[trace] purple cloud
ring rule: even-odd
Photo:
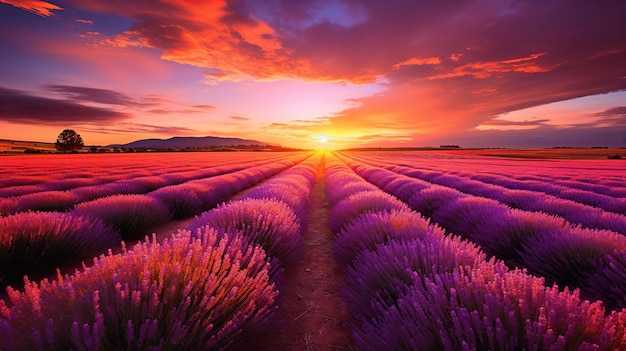
[[[33,95],[17,90],[0,87],[0,120],[17,123],[42,123],[58,125],[68,123],[105,123],[118,122],[131,117],[130,115],[115,110],[83,105],[72,101],[52,99]]]
[[[44,85],[44,88],[50,91],[56,92],[69,99],[79,101],[113,105],[130,106],[144,105],[134,99],[124,94],[112,90],[86,87],[62,85]]]

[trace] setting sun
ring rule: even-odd
[[[318,137],[317,141],[319,142],[317,143],[324,144],[328,144],[328,139],[325,135],[321,135],[323,136]]]

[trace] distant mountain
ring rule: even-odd
[[[154,149],[173,148],[198,147],[223,147],[241,145],[252,146],[273,145],[268,143],[254,140],[250,140],[238,138],[227,138],[208,136],[203,137],[174,137],[167,139],[161,139],[155,138],[139,140],[124,144],[116,144],[108,145],[108,147],[139,148],[150,148]]]

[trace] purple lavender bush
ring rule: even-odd
[[[375,303],[372,307],[377,313],[376,317],[364,320],[355,330],[354,335],[358,345],[363,350],[415,350],[419,349],[432,350],[614,350],[624,346],[624,330],[618,330],[626,324],[624,312],[611,314],[607,319],[601,302],[593,303],[580,299],[576,291],[559,291],[558,287],[546,288],[542,279],[533,277],[519,270],[509,272],[504,264],[491,261],[476,265],[462,266],[450,273],[436,274],[429,278],[413,274],[415,280],[410,289],[399,297],[395,305],[387,306],[382,303]]]
[[[143,187],[144,191],[142,193],[153,191],[157,189],[165,186],[170,185],[170,181],[166,177],[158,176],[144,176],[127,180],[130,182],[135,183],[142,187]]]
[[[71,178],[68,176],[67,178],[54,180],[40,185],[47,190],[53,190],[62,191],[71,189],[79,187],[96,185],[100,184],[100,180],[96,177],[90,178],[82,178],[84,177],[76,178]]]
[[[571,200],[576,202],[603,209],[612,212],[620,214],[626,213],[626,198],[619,198],[584,190],[574,189],[568,189],[559,193],[559,197]]]
[[[52,274],[58,266],[66,268],[85,259],[89,259],[104,252],[110,248],[118,247],[121,240],[120,235],[117,231],[94,218],[75,216],[68,213],[40,212],[25,212],[0,218],[0,281],[3,286],[21,280],[25,274]]]
[[[114,182],[90,186],[80,187],[69,190],[69,192],[75,195],[82,202],[89,201],[109,196],[127,194],[140,194],[145,192],[145,188],[140,184],[127,181],[116,181]]]
[[[622,250],[620,251],[616,250],[604,257],[605,261],[603,265],[594,264],[596,269],[590,270],[581,278],[582,283],[581,291],[587,296],[593,296],[603,301],[608,309],[615,310],[625,309],[626,305],[626,284],[622,284],[626,279],[626,251]]]
[[[206,212],[192,221],[188,227],[193,233],[199,228],[206,226],[214,228],[219,232],[239,232],[249,244],[253,244],[261,246],[269,257],[278,259],[284,268],[298,260],[303,248],[299,219],[294,214],[291,208],[283,202],[271,199],[246,199],[244,200],[234,201],[221,205],[214,209]]]
[[[141,239],[152,228],[167,222],[171,219],[167,206],[157,199],[146,195],[115,195],[95,200],[78,204],[72,212],[78,215],[82,215],[101,219],[104,223],[108,224],[119,230],[123,239]]]
[[[432,277],[437,274],[450,273],[460,266],[477,265],[486,260],[486,255],[474,244],[461,240],[457,237],[447,238],[440,236],[435,235],[424,237],[420,239],[395,239],[383,244],[379,244],[374,250],[364,250],[359,253],[345,271],[345,282],[343,293],[348,309],[352,316],[358,320],[366,320],[376,317],[378,313],[376,306],[394,306],[400,296],[408,292],[413,284],[421,284],[424,278]]]
[[[548,280],[557,282],[560,286],[579,287],[586,298],[598,299],[600,296],[590,296],[586,293],[588,284],[587,278],[609,266],[611,261],[611,257],[617,254],[617,257],[622,256],[626,250],[626,237],[617,233],[608,231],[587,229],[579,227],[564,227],[559,230],[533,236],[523,246],[523,250],[520,254],[525,265],[531,273],[542,275]],[[612,285],[626,286],[626,272],[617,280],[612,282]]]
[[[535,210],[540,208],[543,199],[546,195],[542,193],[535,191],[515,189],[509,189],[502,192],[497,200],[498,200],[514,208],[530,210]]]
[[[409,209],[407,205],[396,198],[377,189],[377,191],[364,191],[353,194],[336,204],[333,208],[328,223],[330,228],[333,233],[338,233],[342,227],[348,224],[358,216],[365,213],[370,212],[401,210],[408,211]]]
[[[250,189],[239,194],[237,199],[273,199],[284,202],[293,210],[297,218],[302,220],[307,216],[308,204],[312,183],[308,178],[299,174],[293,174],[291,169],[284,173]]]
[[[421,191],[408,200],[407,202],[410,207],[419,212],[424,216],[431,217],[435,212],[439,211],[442,207],[447,206],[452,202],[454,202],[467,195],[453,189],[440,186],[432,186],[432,187]]]
[[[12,186],[0,188],[0,198],[15,197],[27,194],[30,194],[47,190],[44,186],[40,185],[21,185],[17,186]]]
[[[213,208],[219,204],[225,201],[234,194],[246,188],[244,185],[240,184],[236,177],[231,174],[226,174],[210,178],[195,180],[182,184],[180,186],[189,184],[203,186],[205,190],[194,191],[203,204],[202,208],[206,211]]]
[[[465,196],[445,204],[431,214],[433,221],[440,223],[453,232],[468,233],[470,237],[476,236],[480,236],[485,230],[489,230],[493,223],[500,221],[508,215],[509,207],[495,200],[473,196]]]
[[[155,239],[141,243],[120,254],[109,254],[94,260],[94,265],[70,276],[60,276],[54,281],[43,280],[39,284],[26,280],[24,293],[8,288],[8,303],[0,299],[0,349],[7,350],[227,350],[236,350],[259,333],[269,331],[277,311],[276,298],[278,292],[268,277],[269,263],[262,249],[246,245],[245,240],[217,234],[214,230],[204,230],[193,238],[190,232],[181,231],[159,245]]]
[[[0,180],[0,188],[17,186],[32,185],[42,184],[51,180],[50,176],[38,176],[34,175],[30,176],[16,176],[12,175],[11,177],[7,177]]]
[[[30,210],[35,211],[56,211],[60,212],[72,209],[80,200],[73,193],[62,191],[44,191],[17,197],[18,205],[14,212],[21,212]]]
[[[1,217],[16,213],[18,212],[19,204],[17,198],[11,197],[7,198],[0,198],[0,217]]]
[[[375,250],[380,244],[384,244],[391,240],[407,240],[422,239],[426,237],[443,237],[444,231],[438,227],[431,226],[429,222],[414,211],[394,210],[390,212],[380,212],[366,213],[359,216],[348,224],[337,234],[332,246],[332,251],[334,259],[342,266],[350,265],[356,256],[361,252],[367,250]]]
[[[167,206],[170,216],[175,219],[190,217],[201,213],[205,204],[199,198],[198,194],[208,191],[208,187],[197,184],[182,183],[184,184],[176,185],[166,186],[149,193],[147,195],[157,199]]]
[[[536,236],[559,231],[563,228],[569,225],[563,218],[553,216],[539,212],[533,212],[511,209],[496,220],[491,222],[494,227],[488,228],[481,232],[476,231],[469,237],[476,242],[488,253],[495,255],[500,259],[512,266],[525,267],[524,260],[521,255],[524,250],[524,245],[532,238]],[[463,230],[459,230],[457,234],[467,236]]]
[[[430,185],[418,180],[406,177],[401,178],[403,179],[397,179],[396,181],[392,181],[385,185],[382,189],[386,192],[392,194],[402,200],[406,202],[415,196],[423,190],[430,188]]]
[[[361,180],[357,181],[355,180],[338,187],[332,189],[332,191],[328,192],[328,200],[331,206],[336,204],[340,202],[348,197],[352,195],[360,192],[371,191],[378,191],[379,189],[375,186],[369,183],[365,182]]]

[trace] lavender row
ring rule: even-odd
[[[448,180],[453,183],[458,182],[455,178],[459,178],[464,179],[464,188],[469,188],[474,186],[478,189],[483,188],[487,189],[491,188],[495,191],[507,192],[511,190],[517,190],[527,194],[535,194],[539,193],[543,196],[552,197],[569,200],[586,205],[599,208],[620,214],[626,213],[626,188],[621,189],[569,181],[565,182],[554,179],[541,179],[543,180],[531,179],[517,180],[510,175],[504,176],[488,175],[465,172],[454,174],[445,174],[441,180],[446,181],[446,177],[453,178]],[[605,188],[612,191],[601,191],[605,189]],[[441,181],[438,178],[435,182]]]
[[[530,350],[573,349],[613,350],[625,347],[626,312],[613,312],[606,316],[601,302],[581,301],[576,291],[559,291],[558,287],[546,288],[543,279],[534,277],[519,270],[509,271],[503,262],[489,259],[475,246],[454,236],[445,236],[440,228],[432,226],[420,215],[405,208],[400,201],[378,190],[369,189],[364,181],[335,159],[329,162],[327,183],[329,199],[333,198],[331,219],[340,227],[333,246],[333,254],[345,267],[344,295],[353,319],[353,334],[361,350],[403,349],[410,350],[425,349],[429,350],[522,349]],[[345,191],[348,186],[354,191]],[[360,183],[364,189],[357,189]]]
[[[280,266],[284,268],[296,262],[303,252],[302,231],[310,197],[310,191],[315,181],[315,176],[322,157],[322,153],[317,153],[308,159],[254,187],[241,193],[231,201],[223,204],[212,210],[203,213],[192,221],[187,228],[193,232],[206,226],[214,228],[220,232],[239,232],[252,244],[261,246],[269,257],[277,259]]]
[[[288,160],[276,162],[218,176],[190,181],[182,184],[164,187],[145,195],[116,195],[78,204],[71,213],[89,217],[98,218],[120,231],[123,239],[133,239],[142,238],[151,228],[167,222],[174,218],[182,218],[196,215],[213,207],[239,192],[244,190],[302,161],[302,155],[293,157]]]
[[[448,174],[424,171],[412,168],[397,166],[392,166],[376,163],[368,163],[373,165],[428,182],[459,190],[465,193],[497,200],[511,207],[529,211],[543,212],[564,218],[573,223],[582,225],[589,228],[594,228],[614,231],[626,235],[626,199],[620,199],[588,192],[584,197],[587,202],[596,204],[591,206],[539,192],[533,191],[513,189]],[[570,193],[582,198],[582,191],[571,191]]]
[[[193,216],[216,206],[235,194],[293,165],[300,160],[296,159],[289,162],[285,161],[257,167],[233,173],[162,188],[146,195],[117,195],[79,204],[74,210],[68,213],[47,212],[26,212],[8,216],[0,219],[0,287],[16,283],[26,274],[41,276],[52,274],[57,267],[64,268],[70,267],[105,251],[119,246],[120,240],[140,239],[153,228],[168,221],[172,218],[180,218]]]
[[[278,161],[288,157],[281,157],[270,160],[250,160],[243,162],[225,162],[217,163],[212,159],[213,165],[208,167],[204,163],[193,169],[176,167],[161,167],[150,172],[139,172],[129,173],[121,170],[113,175],[102,174],[102,170],[89,173],[83,173],[73,176],[64,172],[64,177],[60,179],[48,179],[48,177],[34,177],[33,181],[38,180],[37,184],[30,184],[4,187],[0,188],[0,198],[13,197],[45,191],[64,191],[71,190],[84,201],[116,193],[96,190],[105,185],[110,186],[112,190],[118,188],[127,193],[144,193],[155,189],[161,186],[177,184],[190,180],[203,178],[226,173],[262,164]],[[6,182],[28,181],[29,177],[18,176],[2,180]],[[106,195],[100,195],[101,191]]]
[[[104,252],[110,248],[119,246],[121,239],[120,233],[110,226],[106,225],[99,219],[79,216],[67,213],[49,213],[27,212],[0,218],[0,287],[4,287],[21,281],[25,274],[34,274],[38,276],[46,276],[54,273],[57,267],[67,269],[77,266],[84,260],[90,259]]]
[[[193,235],[188,231],[180,231],[159,245],[155,239],[138,244],[128,251],[99,257],[92,266],[69,276],[59,276],[53,281],[43,280],[38,284],[25,279],[25,287],[23,292],[8,288],[8,301],[0,300],[0,350],[188,350],[193,349],[216,350],[236,350],[245,347],[241,344],[259,334],[269,332],[273,326],[277,309],[278,290],[270,278],[270,262],[261,247],[249,246],[237,233],[219,234],[212,229],[206,228]]]
[[[117,155],[60,155],[40,157],[36,156],[17,156],[6,160],[0,167],[0,194],[7,187],[32,185],[48,186],[43,190],[66,190],[69,178],[79,183],[88,182],[95,178],[102,178],[105,182],[141,177],[159,175],[167,173],[179,173],[201,169],[210,166],[259,162],[270,163],[284,158],[286,154],[260,153],[247,153],[243,152],[234,154],[212,153],[172,154],[147,154],[135,155],[131,154]]]
[[[480,173],[474,174],[468,174],[469,177],[488,183],[492,183],[514,189],[521,189],[535,191],[539,191],[554,195],[559,195],[564,198],[571,198],[568,192],[573,190],[577,191],[592,192],[601,195],[617,198],[621,198],[626,197],[626,180],[620,179],[611,180],[603,178],[587,179],[588,178],[574,180],[566,179],[559,179],[554,177],[544,176],[538,176],[502,174],[500,171],[487,174]],[[574,197],[570,199],[576,200]]]
[[[557,195],[566,190],[581,190],[618,198],[626,197],[626,180],[624,176],[624,166],[610,161],[575,161],[549,161],[545,160],[520,162],[489,157],[465,157],[457,156],[453,158],[427,158],[420,154],[411,153],[411,157],[402,156],[402,152],[382,157],[370,154],[364,155],[357,153],[349,153],[350,157],[360,157],[364,160],[375,161],[386,164],[391,160],[397,165],[402,164],[407,167],[431,172],[436,174],[444,172],[469,177],[479,176],[476,179],[490,183],[493,178],[497,179],[496,184],[511,188],[545,192],[552,195]],[[566,192],[561,197],[577,200]]]
[[[603,208],[609,211],[620,213],[626,213],[626,202],[624,199],[626,196],[626,180],[619,188],[615,185],[611,186],[592,184],[570,181],[561,181],[553,179],[531,180],[518,180],[512,177],[475,174],[469,177],[485,183],[489,183],[512,189],[517,189],[541,192],[593,206]]]
[[[606,230],[589,229],[575,226],[561,218],[538,212],[530,212],[510,208],[494,200],[464,194],[450,188],[431,184],[376,167],[350,162],[350,166],[362,177],[404,201],[413,209],[428,217],[449,231],[476,242],[486,252],[503,260],[509,265],[526,268],[532,273],[545,277],[548,281],[572,288],[579,288],[584,298],[595,300],[600,298],[611,310],[626,307],[626,236]]]
[[[265,162],[255,161],[257,162],[207,168],[193,171],[165,174],[158,176],[145,176],[132,179],[126,179],[97,185],[83,186],[78,186],[68,190],[47,190],[45,185],[17,187],[19,192],[28,191],[29,193],[19,196],[13,196],[6,198],[0,198],[0,215],[11,214],[28,210],[41,211],[63,211],[71,209],[79,203],[113,195],[128,194],[143,194],[170,185],[177,185],[188,181],[212,177],[218,175],[225,174],[264,164]],[[15,190],[10,187],[3,190]]]

